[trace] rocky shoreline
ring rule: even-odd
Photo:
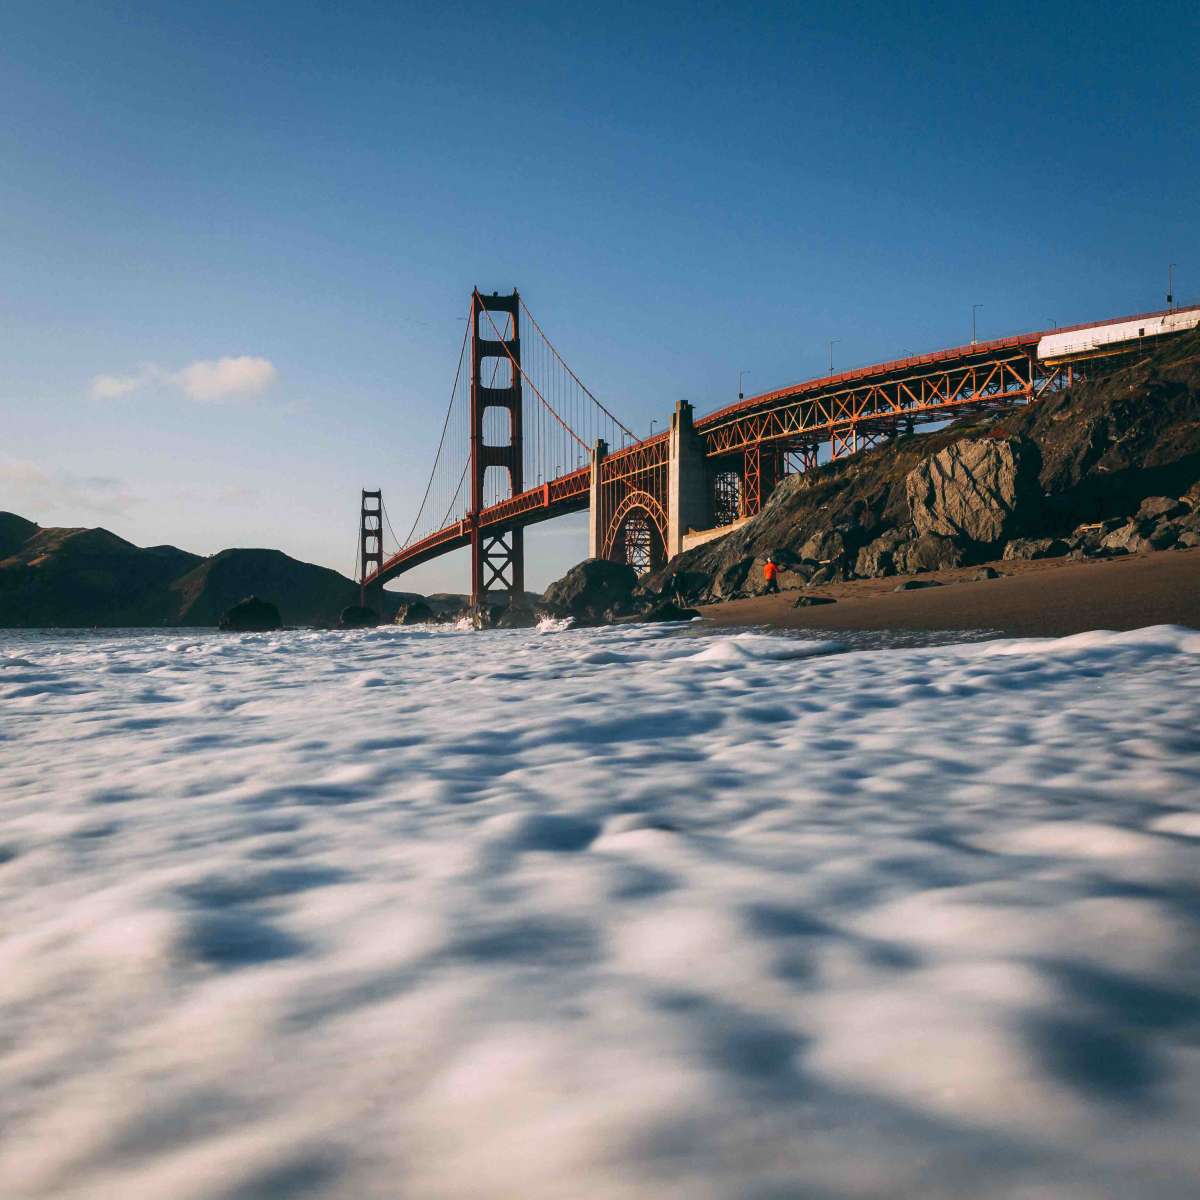
[[[895,578],[856,579],[822,587],[819,592],[796,591],[750,597],[699,608],[708,623],[730,627],[764,627],[812,631],[884,631],[941,634],[984,631],[1012,637],[1061,637],[1096,629],[1131,630],[1153,625],[1179,625],[1200,628],[1200,548],[1164,553],[1148,552],[1104,558],[999,560],[983,567],[946,568],[898,582]],[[811,599],[824,604],[796,603]]]
[[[930,433],[905,437],[781,482],[760,513],[729,534],[684,553],[640,581],[614,619],[631,610],[649,613],[669,603],[682,609],[723,604],[764,593],[762,566],[770,556],[779,567],[779,588],[801,592],[797,605],[812,606],[819,591],[851,580],[898,578],[896,583],[950,569],[1056,558],[1078,561],[1200,547],[1200,338],[1192,336],[1137,362],[1015,410],[960,420]]]

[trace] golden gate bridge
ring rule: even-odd
[[[679,400],[666,430],[641,440],[576,376],[516,292],[486,295],[475,289],[431,474],[404,540],[391,530],[380,489],[361,491],[358,569],[364,605],[369,591],[436,557],[468,546],[471,551],[471,604],[504,603],[524,590],[524,528],[575,511],[589,511],[589,556],[631,563],[639,574],[757,514],[782,478],[852,454],[929,422],[941,422],[965,412],[994,410],[1034,400],[1069,384],[1104,360],[1130,354],[1161,337],[1200,327],[1200,305],[987,340],[820,377],[744,399],[697,419],[689,403]],[[385,524],[396,548],[385,554]]]

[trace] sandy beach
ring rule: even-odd
[[[1200,627],[1200,548],[1082,561],[1059,559],[996,562],[989,564],[1003,575],[1000,579],[974,580],[981,567],[957,568],[905,578],[936,582],[943,586],[896,592],[903,579],[895,577],[850,581],[813,590],[812,594],[835,598],[836,604],[794,608],[796,598],[809,593],[792,590],[777,595],[756,597],[701,608],[705,618],[722,625],[754,625],[821,630],[849,629],[946,630],[987,629],[1015,636],[1064,636],[1095,629],[1125,630],[1164,624]]]

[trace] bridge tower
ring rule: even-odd
[[[471,327],[470,461],[471,499],[469,512],[471,556],[471,606],[486,604],[504,594],[510,602],[524,591],[524,558],[523,529],[480,530],[479,515],[485,505],[485,480],[489,466],[507,471],[511,496],[523,491],[522,384],[519,329],[520,297],[515,288],[510,296],[484,295],[476,288],[472,296]],[[508,412],[508,443],[488,444],[485,440],[485,416],[490,408]],[[493,386],[501,376],[509,381],[507,386]]]
[[[361,494],[360,523],[360,605],[366,607],[366,588],[363,582],[373,573],[381,570],[383,561],[382,532],[382,490],[371,491],[364,489]]]

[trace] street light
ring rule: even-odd
[[[842,339],[829,339],[827,341],[829,368],[828,373],[831,377],[833,374],[833,345],[839,342]]]
[[[652,437],[654,433],[654,428],[657,422],[656,418],[651,420],[650,427],[650,432],[649,436]]]
[[[752,372],[748,369],[743,369],[738,371],[738,397],[739,401],[745,398],[742,385],[742,380],[745,375]]]
[[[1173,309],[1173,272],[1175,264],[1169,264],[1168,275],[1167,306],[1169,311]]]
[[[982,303],[972,304],[972,331],[971,344],[974,345],[977,343],[976,328],[976,311],[984,306]]]

